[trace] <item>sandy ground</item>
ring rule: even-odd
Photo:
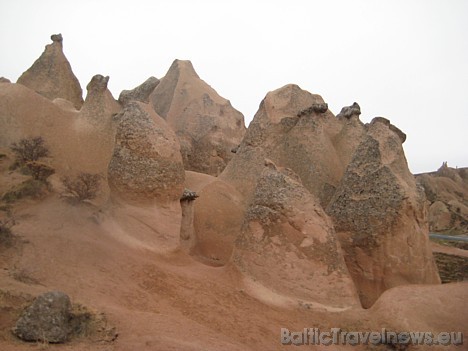
[[[175,208],[155,209],[115,208],[110,206],[99,208],[89,205],[72,206],[54,194],[40,202],[31,200],[21,203],[13,209],[17,223],[12,229],[18,239],[14,247],[0,249],[0,305],[2,312],[0,319],[0,350],[10,351],[35,349],[88,350],[276,350],[292,348],[280,344],[280,329],[283,327],[293,331],[316,327],[324,329],[339,327],[345,330],[379,330],[383,327],[394,329],[401,328],[400,319],[403,314],[408,327],[420,325],[435,331],[449,328],[466,329],[468,325],[468,314],[458,311],[465,306],[447,308],[448,314],[441,314],[436,310],[431,314],[417,315],[418,308],[434,302],[439,309],[440,296],[448,296],[461,303],[468,298],[468,283],[452,284],[430,288],[417,286],[402,290],[402,296],[409,294],[416,297],[417,301],[399,302],[399,310],[395,312],[390,303],[399,296],[399,288],[390,290],[390,298],[384,298],[377,308],[368,310],[329,311],[325,306],[316,306],[304,302],[292,301],[244,279],[234,268],[208,266],[199,262],[176,248],[180,216]],[[49,290],[60,290],[70,295],[73,302],[81,304],[94,311],[105,313],[110,324],[116,327],[119,334],[117,340],[76,340],[67,345],[26,344],[17,340],[9,331],[14,324],[15,317],[26,303],[27,298]],[[373,349],[371,347],[334,346],[333,350]],[[303,346],[303,349],[332,350],[323,346]],[[430,323],[442,317],[443,323]]]

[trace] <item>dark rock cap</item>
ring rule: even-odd
[[[59,33],[60,34],[55,34],[51,35],[51,39],[54,43],[55,42],[62,44],[63,40],[63,38],[61,34]]]
[[[353,115],[358,116],[361,114],[361,110],[359,104],[355,102],[350,106],[347,106],[343,107],[339,114],[337,115],[338,119],[340,117],[344,117],[350,119]]]

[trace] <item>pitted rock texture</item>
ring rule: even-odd
[[[319,305],[341,308],[359,305],[359,300],[342,255],[339,243],[336,237],[331,220],[325,213],[314,196],[304,188],[298,176],[288,169],[278,169],[272,161],[268,161],[256,186],[253,199],[246,212],[241,234],[235,243],[232,261],[246,276],[276,293],[302,301],[312,301]],[[273,275],[270,268],[274,266],[275,270]]]
[[[159,84],[160,80],[154,77],[150,77],[144,82],[142,84],[131,90],[124,90],[120,93],[118,101],[123,105],[125,105],[131,101],[137,101],[147,103],[149,103],[149,99],[150,95],[154,90],[158,84]]]
[[[399,134],[383,119],[377,118],[370,123],[366,136],[357,149],[334,196],[329,205],[327,211],[332,218],[342,246],[345,252],[346,262],[359,292],[361,301],[364,307],[370,307],[385,290],[404,284],[438,284],[440,280],[429,243],[424,191],[417,185],[413,176],[408,169]]]
[[[56,291],[45,293],[36,298],[32,304],[27,308],[24,311],[17,322],[13,332],[16,336],[25,341],[37,341],[53,343],[63,343],[67,341],[70,332],[71,304],[69,297],[66,294]]]
[[[45,50],[42,54],[34,63],[31,67],[20,76],[17,82],[35,91],[48,99],[53,100],[56,98],[62,98],[72,102],[76,109],[80,109],[83,103],[82,93],[82,89],[78,80],[73,72],[69,62],[63,52],[63,39],[61,34],[51,36],[53,43],[46,46]]]
[[[175,135],[165,121],[144,104],[131,101],[116,118],[118,122],[114,151],[108,169],[108,179],[112,194],[117,198],[130,202],[163,202],[178,201],[183,194],[185,177],[179,144]]]
[[[348,120],[337,119],[328,109],[321,96],[307,92],[296,85],[287,85],[279,89],[268,93],[260,105],[259,109],[250,125],[244,138],[231,161],[220,176],[224,181],[231,182],[246,198],[250,197],[263,168],[263,161],[266,157],[279,165],[290,168],[299,176],[304,186],[319,199],[322,206],[326,206],[333,195],[356,148],[365,132],[365,127],[358,119]]]
[[[197,75],[190,61],[175,60],[166,75],[155,88],[150,97],[151,104],[156,112],[163,117],[175,132],[180,142],[185,169],[217,176],[221,172],[232,157],[231,149],[239,145],[245,133],[244,117],[240,112],[233,108],[229,101],[223,98],[210,86]]]

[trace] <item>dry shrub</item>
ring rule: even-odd
[[[12,245],[13,241],[13,235],[11,229],[11,228],[15,223],[14,219],[10,217],[0,219],[0,246],[3,246],[8,247]]]
[[[37,199],[45,196],[48,192],[48,185],[44,182],[40,180],[29,179],[19,184],[8,191],[2,196],[2,200],[8,203],[11,203],[23,198],[28,197]]]
[[[45,145],[44,146],[45,142],[43,138],[39,136],[40,137],[29,138],[25,138],[21,139],[18,143],[13,143],[9,148],[16,154],[16,160],[20,165],[24,165],[29,161],[36,161],[40,158],[49,156],[49,151]]]
[[[62,177],[62,182],[65,188],[64,196],[69,197],[79,202],[95,199],[100,189],[101,176],[98,174],[82,173],[84,172],[80,173],[74,178],[67,176]]]
[[[36,161],[28,161],[26,164],[27,169],[28,168],[29,172],[33,178],[33,179],[45,182],[48,177],[55,173],[55,170],[51,167],[44,163]]]

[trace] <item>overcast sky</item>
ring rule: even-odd
[[[335,115],[343,106],[358,102],[362,111],[361,120],[368,123],[374,116],[384,116],[409,135],[404,145],[410,168],[415,173],[435,170],[446,160],[451,167],[468,165],[468,0],[361,0],[355,1],[235,0],[108,1],[88,0],[72,1],[0,0],[0,75],[15,81],[40,55],[53,33],[63,33],[65,53],[84,90],[94,74],[110,75],[109,87],[116,99],[121,90],[133,88],[150,76],[163,77],[174,59],[190,59],[201,77],[242,112],[248,125],[266,93],[289,83],[295,83],[305,90],[322,95]]]

